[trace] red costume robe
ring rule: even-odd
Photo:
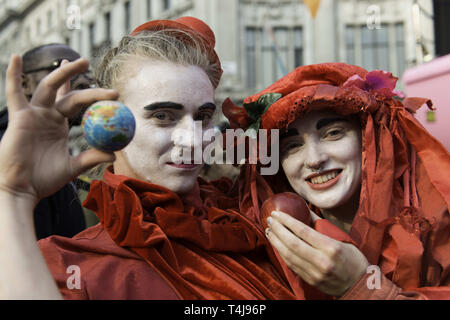
[[[214,186],[201,179],[193,192],[182,198],[169,190],[155,185],[114,174],[107,170],[103,181],[94,182],[84,205],[98,213],[100,223],[71,238],[53,236],[39,241],[42,252],[62,294],[65,299],[300,299],[310,298],[321,299],[332,299],[304,283],[279,260],[259,228],[233,209],[217,209],[237,206],[238,198],[229,195],[237,193],[231,187],[231,181],[224,178],[215,182]],[[364,276],[343,298],[366,298],[368,294],[377,294],[379,298],[422,298],[418,293],[404,293],[385,278],[382,279],[382,290],[368,291]],[[341,241],[353,242],[351,238],[324,219],[315,224],[316,230]],[[80,288],[74,287],[74,276],[80,277]],[[74,272],[71,266],[79,267],[79,275]]]

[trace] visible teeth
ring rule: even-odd
[[[330,180],[334,178],[338,175],[338,172],[336,171],[332,171],[332,172],[312,178],[311,179],[311,183],[316,184],[320,184],[325,183]]]

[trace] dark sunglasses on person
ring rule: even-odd
[[[44,71],[53,71],[58,68],[59,68],[61,64],[64,59],[55,59],[50,66],[47,66],[38,68],[25,71],[23,71],[24,74],[35,73],[35,72]]]
[[[95,82],[90,75],[89,76],[90,71],[87,72],[76,76],[71,80],[71,85],[72,89],[78,89],[76,90],[83,89],[94,88],[96,87]],[[30,70],[25,71],[22,73],[27,74],[43,71],[47,71],[51,72],[55,70],[60,67],[62,62],[65,59],[63,58],[59,59],[54,60],[50,66],[42,67]],[[87,83],[83,82],[78,85],[76,84],[77,80],[82,74],[86,79],[87,77]]]

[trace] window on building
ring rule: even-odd
[[[163,6],[163,10],[167,10],[169,9],[171,5],[171,1],[169,0],[162,0]]]
[[[90,49],[92,50],[94,48],[95,44],[95,23],[93,22],[92,21],[89,25],[89,39]]]
[[[30,27],[26,27],[25,32],[25,37],[26,41],[30,41],[31,40]]]
[[[288,70],[287,70],[289,62],[289,31],[287,27],[278,27],[273,30],[273,43],[275,52],[274,56],[275,60],[274,62],[275,70],[274,75],[275,73],[275,79],[278,79],[282,77],[287,74]]]
[[[246,45],[247,87],[252,88],[257,88],[266,87],[275,81],[279,79],[295,68],[303,64],[303,41],[302,28],[298,27],[292,28],[285,27],[265,28],[248,27],[246,30]]]
[[[39,18],[36,23],[36,31],[37,35],[41,35],[42,30],[41,29],[41,21]]]
[[[346,62],[350,64],[356,64],[355,55],[355,27],[351,25],[347,25],[349,26],[346,26],[345,34],[346,44],[346,49],[347,57]]]
[[[147,18],[150,19],[151,19],[152,15],[152,7],[151,9],[152,4],[152,0],[147,0]]]
[[[53,28],[54,22],[53,15],[53,11],[51,10],[50,9],[47,13],[47,24],[49,29]]]
[[[260,69],[262,74],[262,83],[264,87],[270,85],[271,83],[284,76],[287,72],[289,60],[289,31],[287,27],[278,27],[276,28],[266,28],[262,33],[262,68]]]
[[[362,52],[362,65],[369,70],[380,69],[385,70],[389,70],[389,46],[388,29],[386,24],[382,24],[380,29],[370,29],[366,27],[362,28],[361,36]]]
[[[111,41],[111,16],[110,12],[106,12],[104,16],[105,22],[105,37],[106,41]]]
[[[397,63],[397,75],[401,77],[406,68],[405,48],[404,33],[404,28],[403,23],[399,23],[395,24],[395,41],[396,45]]]
[[[245,37],[246,49],[246,67],[247,87],[252,88],[256,87],[256,37],[257,29],[250,27],[246,29]]]
[[[124,3],[125,21],[125,30],[127,34],[131,33],[131,14],[130,1],[128,1]]]
[[[276,80],[275,73],[275,58],[273,42],[273,38],[267,30],[259,29],[259,35],[258,35],[261,40],[262,45],[261,52],[261,64],[258,64],[257,69],[258,67],[257,73],[261,74],[258,77],[262,83],[263,87],[266,87],[266,84],[273,82],[272,79]]]
[[[296,68],[303,65],[303,37],[302,28],[298,27],[294,28],[294,67]]]
[[[399,76],[405,71],[405,54],[404,31],[403,23],[397,23],[395,24],[381,24],[381,28],[377,29],[370,29],[365,25],[347,25],[345,29],[346,51],[346,62],[351,64],[360,65],[369,71],[377,69],[388,70]]]
[[[83,46],[82,31],[80,30],[76,30],[75,35],[76,35],[77,43],[77,48],[73,48],[75,49],[79,52],[83,52]]]

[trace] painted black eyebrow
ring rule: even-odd
[[[349,122],[349,120],[345,118],[340,117],[337,117],[333,118],[327,118],[319,120],[316,125],[316,130],[319,130],[324,127],[330,124],[335,122],[339,122],[343,121],[345,122]]]
[[[159,109],[170,109],[181,110],[185,107],[184,106],[178,103],[172,102],[156,102],[154,103],[153,103],[144,107],[145,110],[149,111],[153,111]]]
[[[206,103],[199,107],[198,111],[206,110],[209,109],[213,111],[215,111],[217,107],[216,106],[215,104],[210,102],[211,103]]]
[[[181,104],[173,102],[156,102],[151,104],[144,107],[145,110],[149,111],[153,111],[159,109],[170,109],[181,110],[185,107]],[[205,103],[204,105],[200,106],[198,110],[200,111],[208,109],[211,110],[215,111],[217,107],[216,106],[215,104],[211,103]]]
[[[283,132],[280,136],[280,140],[286,138],[293,136],[299,135],[299,134],[296,128],[291,128],[286,131],[288,132]]]

